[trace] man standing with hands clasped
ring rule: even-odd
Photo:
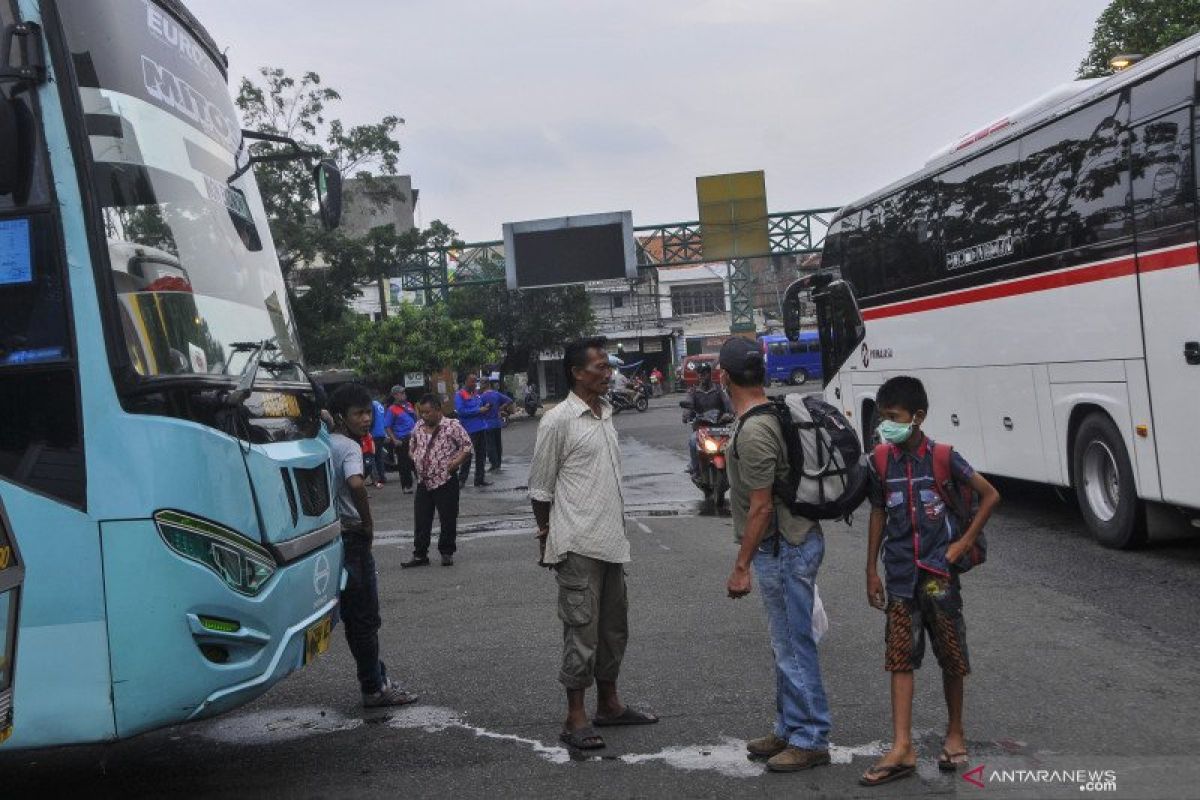
[[[830,763],[829,742],[830,718],[812,626],[816,575],[824,555],[823,533],[817,522],[791,514],[787,504],[776,500],[773,491],[776,480],[788,476],[789,465],[783,432],[764,391],[765,363],[757,343],[741,338],[731,338],[722,347],[718,358],[738,416],[727,458],[735,536],[740,545],[735,565],[727,584],[728,597],[738,599],[752,592],[751,566],[758,581],[766,609],[775,661],[777,718],[772,734],[747,742],[750,757],[766,759],[769,771],[792,772]]]
[[[433,518],[436,509],[440,525],[438,547],[443,567],[453,566],[453,556],[456,551],[456,529],[460,495],[460,483],[454,475],[461,465],[469,462],[473,452],[471,439],[458,420],[445,418],[442,412],[442,396],[435,394],[426,394],[416,406],[423,423],[416,426],[410,437],[411,456],[415,466],[417,485],[414,501],[414,549],[412,559],[402,563],[402,569],[429,565],[428,550],[431,542]]]
[[[657,723],[657,716],[622,704],[616,685],[628,639],[627,600],[624,565],[631,559],[624,521],[619,452],[610,403],[605,398],[613,372],[603,337],[568,342],[564,352],[564,363],[570,394],[543,417],[538,428],[529,481],[529,493],[538,529],[541,565],[554,568],[558,587],[558,614],[563,623],[564,647],[559,679],[566,689],[568,712],[559,739],[573,748],[588,750],[606,747],[596,727]],[[585,710],[585,693],[594,680],[597,686],[597,712],[590,722]]]

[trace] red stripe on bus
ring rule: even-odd
[[[1188,245],[1183,247],[1151,254],[1146,256],[1139,256],[1139,271],[1148,272],[1187,266],[1197,264],[1198,258],[1196,245]]]
[[[1133,275],[1136,269],[1137,261],[1133,256],[1046,275],[1038,275],[1001,284],[977,287],[957,292],[929,297],[882,307],[863,309],[863,318],[868,321],[963,305]],[[1141,257],[1141,271],[1148,272],[1197,264],[1197,249],[1195,245],[1186,246]]]

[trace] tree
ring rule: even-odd
[[[1098,18],[1089,51],[1079,68],[1078,76],[1083,79],[1111,75],[1114,71],[1108,60],[1118,53],[1133,53],[1149,55],[1200,31],[1200,0],[1113,0]]]
[[[493,361],[500,355],[497,343],[485,335],[483,322],[452,318],[443,305],[420,306],[403,303],[392,316],[377,322],[358,317],[354,324],[354,334],[346,349],[346,363],[369,380],[380,385],[388,385],[400,381],[406,372],[418,372],[427,375],[443,368],[468,370]]]
[[[460,319],[476,319],[482,322],[484,330],[498,340],[503,355],[501,369],[506,372],[526,370],[540,351],[559,348],[567,341],[594,330],[595,319],[586,292],[582,286],[575,286],[509,291],[501,285],[464,285],[452,289],[449,295],[450,314]],[[493,260],[481,265],[472,277],[486,279],[504,279],[504,268]]]

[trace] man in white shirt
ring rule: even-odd
[[[564,365],[571,390],[566,400],[544,415],[539,425],[529,480],[529,493],[537,523],[542,565],[554,568],[559,589],[558,610],[564,625],[564,648],[559,680],[566,688],[568,712],[560,739],[571,747],[590,751],[606,746],[596,727],[657,723],[657,716],[623,705],[617,691],[617,680],[628,639],[627,600],[624,565],[630,561],[629,543],[625,533],[619,452],[610,403],[605,398],[613,372],[602,336],[570,342],[564,350]],[[597,711],[590,723],[585,710],[585,691],[595,681],[597,688]]]

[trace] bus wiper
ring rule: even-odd
[[[228,404],[235,406],[241,406],[253,391],[260,363],[266,351],[277,351],[278,347],[270,339],[265,339],[256,344],[244,342],[230,344],[232,352],[243,352],[252,351],[246,366],[242,371],[236,388],[225,397]]]

